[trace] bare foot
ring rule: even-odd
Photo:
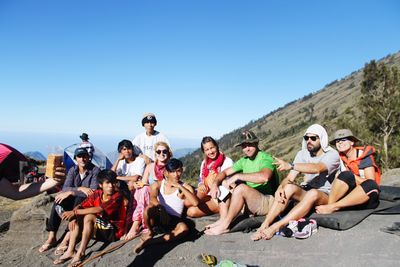
[[[65,253],[62,256],[55,260],[54,260],[53,264],[55,265],[59,265],[64,263],[69,260],[73,258],[74,255],[69,254]]]
[[[134,231],[130,232],[132,231],[129,232],[121,237],[120,239],[123,240],[131,240],[139,236],[141,234],[138,232]]]
[[[221,223],[220,224],[211,228],[206,230],[205,233],[207,235],[219,235],[229,232],[229,229],[226,227]]]
[[[264,232],[265,228],[264,228],[259,228],[255,233],[251,235],[251,240],[256,241],[257,241],[264,238],[263,230]]]
[[[335,208],[332,204],[328,204],[326,205],[322,205],[316,206],[316,209],[315,207],[317,213],[320,214],[330,214],[338,210],[339,209]]]
[[[139,253],[142,251],[147,244],[152,238],[153,236],[149,233],[150,234],[142,235],[141,239],[140,237],[140,242],[134,247],[133,251],[138,254]]]
[[[213,223],[206,226],[205,225],[205,229],[209,229],[215,227],[216,227],[222,223],[222,219],[221,218],[219,219]]]
[[[272,239],[272,237],[277,233],[275,232],[279,231],[279,228],[277,229],[274,227],[271,226],[263,230],[262,231],[262,235],[263,239],[268,240]]]

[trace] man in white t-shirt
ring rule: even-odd
[[[157,124],[156,116],[152,113],[144,113],[142,120],[142,125],[146,131],[138,135],[134,138],[132,142],[135,147],[135,152],[145,159],[146,165],[155,160],[154,151],[154,145],[158,142],[162,142],[160,141],[167,143],[170,147],[170,144],[168,140],[163,134],[159,132],[154,129]]]

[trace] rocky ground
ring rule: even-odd
[[[201,253],[207,253],[215,255],[218,260],[227,259],[251,266],[310,266],[314,265],[337,266],[397,266],[400,261],[398,250],[400,246],[400,236],[389,234],[379,230],[384,227],[390,226],[395,222],[400,222],[400,215],[371,215],[358,225],[346,231],[337,231],[320,227],[318,232],[308,239],[304,240],[291,239],[278,236],[269,241],[262,241],[254,242],[250,240],[251,233],[231,233],[216,237],[202,235],[194,233],[183,242],[152,246],[137,254],[133,253],[132,248],[139,240],[133,240],[116,250],[96,259],[84,266],[204,266],[196,257]],[[42,254],[38,254],[38,249],[45,239],[46,233],[44,229],[45,219],[50,208],[51,200],[49,196],[43,195],[29,200],[17,202],[0,199],[1,208],[0,217],[1,228],[0,241],[0,266],[51,266],[53,261],[57,257],[53,254],[54,249]],[[400,170],[393,170],[384,176],[383,183],[387,185],[400,185]],[[194,221],[197,230],[201,231],[205,226],[217,217],[205,217]],[[95,243],[92,241],[88,250],[88,257],[97,254],[102,248],[102,242]],[[18,208],[13,214],[8,228],[7,221],[12,211]]]

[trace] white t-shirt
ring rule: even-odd
[[[158,131],[154,131],[154,134],[150,136],[147,135],[146,132],[140,134],[135,137],[132,142],[135,147],[135,153],[139,154],[141,153],[152,159],[153,161],[155,160],[154,149],[154,145],[158,142],[164,142],[168,144],[170,146],[168,139],[162,134]]]
[[[137,158],[133,161],[134,162],[128,163],[124,160],[120,160],[118,163],[117,167],[116,172],[118,176],[133,176],[137,175],[142,176],[145,168],[145,163],[144,159],[140,157],[135,157]]]

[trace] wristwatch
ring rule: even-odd
[[[289,162],[289,164],[291,168],[291,170],[294,170],[294,164]]]

